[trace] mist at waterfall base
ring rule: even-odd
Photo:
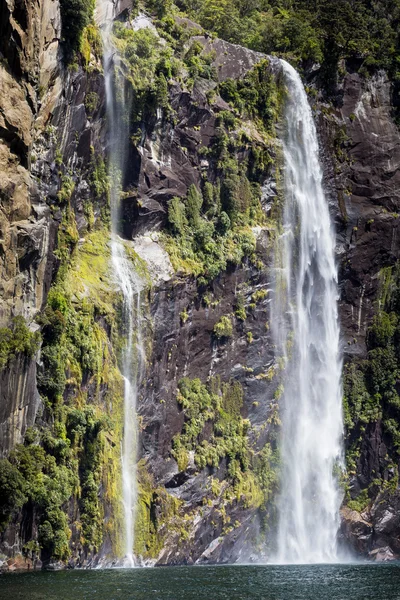
[[[171,567],[159,569],[118,569],[87,571],[44,572],[0,575],[0,600],[56,600],[398,600],[400,587],[400,566],[394,562],[390,564],[257,566],[183,567]]]
[[[343,436],[341,378],[342,366],[339,347],[337,272],[334,258],[335,240],[331,225],[328,206],[323,190],[317,135],[310,106],[299,73],[285,61],[279,61],[287,91],[284,113],[283,149],[285,192],[282,231],[276,246],[271,323],[279,360],[285,359],[281,382],[284,389],[280,402],[282,425],[280,439],[281,465],[281,489],[277,504],[278,512],[277,552],[274,562],[283,563],[325,563],[338,562],[337,535],[340,522],[339,512],[342,496],[335,472],[340,472],[343,464],[342,440]]]

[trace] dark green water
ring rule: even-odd
[[[232,566],[210,567],[185,567],[150,569],[81,571],[68,571],[52,573],[44,572],[0,575],[0,600],[389,600],[400,599],[400,564],[377,565],[373,564],[314,566]]]

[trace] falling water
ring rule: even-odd
[[[106,94],[108,129],[111,220],[111,231],[112,237],[111,246],[112,264],[116,280],[123,296],[122,319],[126,337],[126,343],[122,354],[121,371],[124,378],[124,433],[121,453],[123,488],[123,500],[125,531],[125,552],[124,565],[134,567],[134,557],[133,553],[136,503],[137,498],[136,473],[137,428],[136,411],[137,393],[144,363],[144,349],[142,337],[141,298],[142,283],[129,259],[124,243],[118,235],[118,228],[120,220],[120,197],[123,184],[123,178],[127,167],[129,138],[128,134],[130,101],[125,92],[125,81],[122,73],[118,54],[112,43],[112,29],[115,10],[115,6],[112,0],[99,0],[96,11],[98,21],[101,27],[103,46],[103,60]]]
[[[285,113],[286,124],[283,145],[285,172],[285,205],[283,219],[283,232],[277,244],[275,289],[272,317],[276,343],[286,362],[284,393],[282,399],[282,438],[281,442],[282,470],[281,491],[278,507],[279,513],[278,536],[278,563],[316,563],[337,561],[337,536],[341,495],[335,471],[342,463],[341,361],[339,344],[337,272],[334,257],[335,240],[326,199],[324,195],[317,137],[311,110],[299,75],[288,63],[280,61],[287,90]]]

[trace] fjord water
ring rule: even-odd
[[[136,473],[137,423],[136,411],[137,395],[144,363],[144,349],[142,336],[141,299],[142,283],[129,257],[124,243],[119,236],[120,210],[120,198],[124,180],[124,175],[128,166],[128,149],[129,139],[127,125],[129,121],[130,99],[126,92],[125,79],[121,74],[118,54],[112,43],[112,30],[115,8],[113,0],[100,0],[97,5],[96,16],[101,29],[103,45],[103,60],[105,83],[107,112],[111,221],[111,250],[112,266],[117,284],[123,296],[123,304],[121,313],[125,339],[120,368],[124,379],[124,430],[121,452],[122,474],[122,498],[124,517],[125,540],[124,545],[125,549],[124,566],[134,567],[134,533],[137,496]]]
[[[67,571],[54,573],[44,572],[21,574],[0,575],[0,600],[98,600],[398,600],[400,596],[400,565],[392,564],[263,566],[179,567],[152,569],[123,569],[88,571]]]
[[[275,283],[272,320],[278,352],[284,361],[282,408],[281,455],[282,461],[281,492],[278,504],[279,518],[277,563],[328,563],[337,561],[337,537],[341,496],[335,472],[342,464],[342,424],[341,363],[339,343],[337,272],[334,257],[335,240],[326,199],[323,190],[317,135],[310,106],[299,74],[286,61],[279,61],[287,90],[283,144],[285,189],[283,227],[276,253]]]

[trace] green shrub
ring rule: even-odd
[[[213,331],[215,335],[218,339],[229,338],[233,336],[233,327],[232,320],[230,316],[222,316],[218,322],[214,326]]]
[[[71,60],[73,53],[79,50],[82,34],[84,29],[89,23],[94,11],[94,0],[60,0],[60,7],[62,27],[61,33],[65,48],[65,52],[67,60]]]
[[[27,500],[26,493],[26,483],[23,477],[16,467],[10,463],[7,459],[2,459],[0,462],[0,531],[2,531],[9,521],[13,513],[19,510]]]
[[[245,308],[245,300],[243,294],[238,294],[236,298],[235,305],[235,316],[241,321],[245,321],[247,317],[246,311]]]
[[[267,290],[263,289],[259,290],[256,290],[252,295],[252,302],[256,304],[262,301],[266,298],[268,294]]]
[[[39,332],[33,332],[27,327],[25,319],[21,316],[13,317],[11,328],[0,328],[0,369],[4,368],[10,360],[21,354],[31,358],[36,354],[40,346],[41,340],[41,336]]]
[[[88,92],[85,97],[85,101],[84,102],[86,110],[89,116],[92,116],[98,106],[99,98],[97,93],[92,91],[93,92]]]
[[[370,502],[367,489],[363,489],[359,494],[356,499],[351,500],[347,502],[347,506],[352,510],[354,510],[358,512],[360,512],[364,511]]]

